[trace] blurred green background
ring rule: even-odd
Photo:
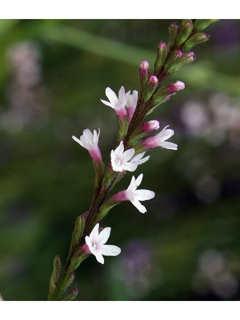
[[[5,300],[46,300],[53,259],[58,254],[65,261],[76,216],[89,209],[93,188],[94,172],[88,152],[73,141],[71,135],[79,137],[85,128],[101,129],[100,146],[104,161],[108,162],[111,149],[115,147],[117,123],[114,111],[101,103],[99,99],[105,99],[105,89],[108,85],[117,93],[122,84],[126,90],[138,90],[138,66],[143,59],[148,60],[152,71],[158,40],[168,41],[168,26],[172,20],[0,20],[0,249],[0,292]],[[141,187],[156,191],[156,198],[143,203],[148,211],[143,216],[131,203],[125,202],[112,209],[101,225],[111,226],[112,230],[109,242],[122,248],[122,253],[117,257],[105,257],[105,265],[98,264],[93,256],[86,260],[76,272],[75,286],[79,288],[78,300],[238,300],[240,295],[240,196],[240,36],[240,20],[221,20],[204,30],[211,35],[210,41],[193,48],[198,60],[174,73],[169,81],[185,81],[186,89],[173,97],[149,116],[147,120],[158,119],[162,128],[169,124],[176,134],[169,140],[178,144],[179,151],[152,149],[150,160],[138,168],[134,175],[145,174]],[[127,188],[132,175],[128,173],[113,192]]]

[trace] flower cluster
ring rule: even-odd
[[[157,55],[152,76],[150,73],[149,63],[145,60],[141,62],[138,73],[140,85],[139,91],[134,90],[126,92],[124,86],[119,87],[118,96],[109,86],[104,90],[108,101],[100,99],[102,103],[114,109],[118,123],[118,131],[116,148],[110,151],[110,161],[107,167],[104,163],[99,146],[100,131],[85,129],[79,139],[72,135],[73,140],[87,150],[92,158],[95,171],[94,189],[92,201],[88,211],[77,217],[72,237],[69,254],[64,269],[59,256],[54,257],[53,272],[50,282],[49,300],[72,300],[76,295],[78,290],[74,288],[71,292],[66,292],[67,287],[71,284],[74,276],[73,272],[86,257],[93,253],[99,263],[104,264],[104,256],[118,256],[122,250],[118,247],[106,244],[112,228],[100,228],[99,223],[108,213],[113,206],[125,201],[130,201],[142,214],[148,210],[140,202],[153,199],[155,195],[154,191],[138,188],[144,178],[142,172],[136,179],[133,175],[127,189],[118,192],[112,195],[110,193],[115,186],[127,172],[133,172],[141,165],[148,161],[151,156],[145,154],[154,148],[159,147],[171,150],[178,150],[177,143],[168,141],[174,134],[173,130],[166,126],[159,132],[154,134],[161,127],[157,120],[144,121],[145,117],[150,114],[156,108],[168,100],[174,95],[185,88],[185,84],[180,81],[164,85],[164,81],[181,67],[194,61],[195,57],[194,52],[190,51],[196,45],[208,40],[209,36],[201,32],[209,25],[217,20],[195,20],[183,19],[181,25],[173,21],[169,27],[169,39],[168,43],[160,41],[157,48]]]
[[[177,150],[177,144],[167,141],[175,132],[171,129],[167,129],[168,125],[156,135],[139,141],[139,145],[143,152],[136,151],[134,147],[125,149],[124,140],[121,140],[115,150],[111,150],[110,157],[110,170],[115,173],[134,172],[138,166],[148,161],[150,156],[144,156],[147,151],[158,146],[166,149]],[[131,95],[129,90],[126,94],[123,85],[118,92],[118,98],[113,90],[108,87],[104,92],[110,101],[100,100],[106,105],[114,109],[118,117],[122,119],[126,118],[130,124],[137,106],[138,93],[135,89]],[[113,203],[117,203],[125,201],[130,201],[141,213],[145,213],[148,209],[139,202],[154,198],[155,192],[145,189],[137,190],[143,179],[143,174],[140,174],[136,179],[133,175],[128,188],[115,194],[108,203],[109,207]],[[121,250],[115,246],[109,246],[105,245],[110,235],[110,228],[106,228],[98,234],[99,225],[97,223],[89,235],[84,238],[86,243],[85,252],[94,254],[98,262],[103,264],[104,260],[103,255],[114,256],[119,254]],[[93,134],[89,129],[85,129],[79,139],[74,136],[71,137],[83,147],[87,149],[94,162],[102,162],[102,156],[98,145],[100,133],[100,131],[93,130]],[[155,119],[140,125],[140,132],[144,136],[153,131],[159,129],[159,122]],[[172,93],[175,87],[181,89],[184,85],[177,83],[176,85],[173,84],[169,87]]]

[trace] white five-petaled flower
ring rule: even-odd
[[[148,150],[159,146],[166,149],[177,150],[178,148],[177,144],[170,142],[168,142],[164,141],[170,138],[170,137],[174,135],[174,130],[170,129],[167,129],[168,126],[166,126],[162,131],[155,136],[146,139],[141,143],[145,146],[143,147]]]
[[[85,241],[90,251],[96,258],[99,263],[104,264],[104,259],[103,255],[108,256],[116,256],[120,254],[122,250],[118,247],[114,245],[107,245],[105,244],[109,238],[111,230],[110,226],[103,229],[103,230],[99,232],[99,223],[97,223],[91,232],[90,235],[85,237]]]
[[[111,157],[111,163],[113,171],[118,172],[128,171],[132,172],[136,170],[137,166],[145,162],[149,159],[150,156],[143,158],[145,152],[143,152],[132,158],[135,152],[136,151],[132,148],[125,151],[124,150],[124,146],[123,141],[121,141],[118,147],[114,150],[112,150],[110,155]]]
[[[118,98],[115,92],[110,88],[108,86],[105,90],[105,93],[109,101],[107,101],[100,99],[102,103],[106,105],[111,107],[111,108],[115,109],[116,114],[122,119],[125,119],[127,116],[126,103],[128,99],[130,92],[129,90],[126,94],[125,91],[125,89],[122,85],[118,93]]]
[[[154,192],[146,189],[143,189],[137,190],[137,188],[141,183],[143,178],[143,174],[140,174],[136,180],[134,176],[133,176],[130,183],[129,187],[125,190],[119,192],[113,196],[113,201],[131,201],[131,202],[141,213],[145,213],[147,211],[145,207],[139,202],[142,201],[149,200],[153,198],[154,198],[155,194]]]
[[[89,129],[85,129],[83,132],[83,135],[80,136],[80,139],[79,139],[74,136],[72,136],[73,140],[80,144],[80,145],[88,150],[93,160],[97,162],[100,161],[102,162],[102,159],[100,150],[98,146],[98,142],[100,133],[100,128],[98,132],[98,134],[96,130],[93,131],[93,134]]]

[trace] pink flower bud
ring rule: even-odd
[[[143,89],[147,82],[149,78],[149,65],[148,61],[144,60],[143,60],[140,65],[139,72],[139,77],[141,90],[143,90]]]
[[[157,77],[153,75],[153,77],[152,75],[149,79],[149,83],[151,86],[155,86],[159,81]]]
[[[149,121],[145,123],[144,122],[141,126],[141,131],[144,132],[149,133],[155,130],[158,130],[160,125],[159,126],[159,122],[156,120],[153,120]]]
[[[183,57],[183,61],[186,62],[191,62],[195,60],[195,56],[194,52],[190,52],[186,53]]]
[[[163,50],[167,49],[167,44],[165,42],[161,41],[160,41],[158,45],[159,50]]]
[[[140,65],[139,71],[139,75],[144,78],[148,78],[149,76],[149,65],[148,61],[144,60],[143,60]]]
[[[175,53],[175,55],[176,59],[180,59],[183,55],[183,52],[179,50],[178,49]]]
[[[148,61],[144,60],[143,60],[140,65],[140,71],[144,72],[142,73],[149,72],[149,65]]]
[[[168,92],[168,93],[172,94],[173,93],[179,92],[177,91],[182,90],[185,88],[185,84],[181,81],[177,81],[177,82],[170,84],[167,86]]]

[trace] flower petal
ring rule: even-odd
[[[97,250],[94,254],[96,258],[99,263],[104,264],[104,258],[102,254],[102,252],[98,251]]]
[[[137,168],[137,164],[129,162],[125,162],[122,166],[122,169],[127,171],[134,172]]]
[[[167,126],[156,136],[158,140],[159,141],[163,141],[168,139],[172,136],[174,135],[174,130],[170,129],[165,129],[169,126]]]
[[[155,192],[154,192],[150,190],[144,189],[139,189],[141,190],[137,190],[134,192],[137,197],[138,200],[142,201],[149,200],[155,197]]]
[[[159,147],[160,146],[166,149],[177,150],[178,150],[178,145],[174,143],[170,142],[162,141],[163,142],[159,143]]]
[[[121,249],[117,246],[113,245],[105,245],[101,246],[101,253],[106,256],[116,256],[120,254],[121,253]]]
[[[108,87],[105,89],[105,93],[107,97],[111,103],[111,104],[115,106],[115,104],[117,104],[119,100],[117,97],[116,93],[109,87]]]
[[[118,93],[119,100],[120,102],[124,102],[124,101],[126,98],[125,90],[124,86],[121,86],[121,87]]]
[[[114,109],[114,105],[112,103],[105,100],[100,99],[101,102],[106,105]]]
[[[97,223],[92,230],[89,236],[92,242],[96,243],[98,242],[99,232],[99,223]]]
[[[147,211],[145,207],[146,206],[144,206],[137,200],[133,200],[135,201],[131,201],[134,206],[142,213],[148,212]]]
[[[92,250],[92,244],[91,240],[89,236],[86,236],[85,239],[85,241],[88,247],[91,252],[92,253],[93,253]]]
[[[98,245],[102,245],[106,243],[110,236],[111,230],[111,228],[109,227],[104,228],[101,232],[100,232],[98,241]]]
[[[122,158],[122,160],[127,161],[129,161],[133,156],[135,152],[136,151],[132,148],[127,150],[123,153]]]
[[[81,140],[75,137],[75,136],[71,136],[73,137],[71,138],[83,147],[85,148],[85,147]]]
[[[118,146],[115,150],[116,151],[114,151],[117,156],[122,156],[122,155],[124,151],[124,146],[123,141],[121,141]]]
[[[132,159],[131,162],[135,163],[139,165],[145,163],[150,157],[151,156],[146,156],[144,159],[143,157],[145,153],[146,152],[143,152],[139,154]]]
[[[143,178],[143,174],[141,173],[138,177],[135,182],[135,190],[141,183]]]

